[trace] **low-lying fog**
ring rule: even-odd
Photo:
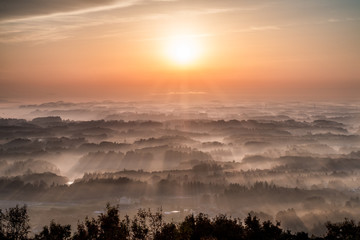
[[[0,209],[26,203],[29,207],[31,222],[35,232],[52,219],[62,223],[76,224],[79,219],[98,214],[105,208],[105,203],[120,204],[122,214],[134,214],[138,208],[163,208],[166,218],[179,220],[190,213],[205,212],[211,217],[221,213],[242,218],[251,211],[263,220],[279,220],[284,228],[294,231],[306,231],[313,234],[322,234],[325,230],[323,223],[327,221],[342,221],[345,217],[360,220],[360,108],[358,103],[339,103],[281,102],[265,103],[258,102],[227,104],[214,101],[204,104],[185,106],[173,103],[166,104],[106,101],[82,103],[62,102],[52,102],[36,105],[1,104],[0,134]]]

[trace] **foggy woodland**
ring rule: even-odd
[[[186,105],[116,101],[75,103],[69,102],[51,102],[40,104],[2,103],[0,125],[0,209],[26,204],[31,220],[31,232],[38,233],[52,220],[64,224],[75,225],[87,216],[95,218],[106,211],[105,207],[107,202],[118,206],[121,216],[136,214],[139,208],[156,210],[161,207],[166,220],[178,222],[190,214],[205,213],[211,218],[224,214],[231,217],[244,219],[249,213],[263,221],[280,222],[283,229],[293,232],[306,232],[315,236],[323,236],[326,232],[326,221],[338,222],[348,218],[360,221],[360,110],[357,103],[266,102],[222,103],[214,101],[203,104]]]

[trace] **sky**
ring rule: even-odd
[[[0,0],[0,100],[22,99],[27,101],[44,100],[89,99],[143,100],[150,98],[168,98],[174,96],[193,96],[206,99],[234,99],[254,96],[274,98],[321,97],[330,99],[357,98],[360,92],[360,0],[183,0],[51,0]]]

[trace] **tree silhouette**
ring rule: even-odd
[[[246,239],[253,240],[262,239],[262,235],[260,229],[261,231],[261,226],[259,220],[256,216],[252,217],[249,213],[247,217],[245,220],[245,233]]]
[[[147,222],[148,213],[143,209],[139,209],[137,214],[132,221],[131,225],[131,229],[133,234],[133,238],[137,240],[142,240],[146,239],[149,232],[149,227],[148,227],[146,222]]]
[[[192,237],[192,236],[194,232],[195,228],[195,219],[194,215],[190,215],[186,217],[185,217],[184,221],[181,223],[179,228],[181,239],[188,240],[194,239]]]
[[[77,231],[74,235],[73,240],[84,240],[99,239],[103,240],[122,239],[129,239],[130,235],[130,221],[128,215],[122,220],[120,220],[119,211],[119,206],[110,206],[110,204],[107,204],[106,209],[106,213],[99,215],[97,219],[92,218],[90,221],[87,217],[85,220],[85,223],[79,223],[77,227]]]
[[[326,236],[325,239],[328,240],[342,239],[345,240],[360,240],[360,221],[357,226],[353,220],[351,220],[345,219],[345,221],[340,223],[337,223],[333,224],[329,222],[326,223],[326,227],[328,231]]]
[[[213,234],[216,239],[221,240],[232,239],[236,240],[240,239],[244,239],[244,228],[240,221],[236,220],[238,219],[233,219],[229,218],[225,215],[220,215],[216,217],[215,218],[212,223],[214,228],[214,230]]]
[[[35,236],[34,240],[69,240],[71,235],[71,226],[69,225],[61,225],[54,222],[54,220],[51,220],[49,228],[48,226],[44,226],[42,231],[39,234],[35,235]]]
[[[148,213],[151,237],[154,239],[156,235],[160,234],[161,231],[164,226],[163,217],[162,208],[160,208],[154,213],[152,213],[149,208]]]
[[[93,218],[91,220],[87,217],[86,216],[85,223],[78,223],[77,230],[74,235],[73,238],[75,240],[94,240],[98,238],[99,234],[99,230],[98,221]]]
[[[162,226],[161,231],[156,233],[154,237],[154,240],[181,240],[180,233],[178,229],[176,224],[172,223],[167,223]]]
[[[86,218],[84,223],[78,223],[77,230],[71,238],[71,225],[61,225],[51,221],[49,226],[44,226],[42,231],[33,238],[28,238],[29,228],[29,219],[26,206],[10,208],[3,212],[0,208],[0,240],[83,240],[110,240],[114,239],[125,240],[214,240],[283,240],[333,240],[337,239],[348,240],[360,240],[360,222],[356,225],[354,221],[346,219],[342,222],[338,223],[326,223],[327,233],[324,237],[317,237],[313,236],[309,238],[308,234],[304,232],[299,232],[295,234],[281,229],[279,222],[273,223],[269,221],[260,222],[259,218],[250,214],[244,219],[244,224],[238,219],[234,219],[230,218],[225,215],[220,215],[212,219],[205,214],[201,213],[195,216],[193,214],[186,216],[184,220],[179,223],[164,223],[161,209],[154,213],[149,210],[139,209],[137,213],[132,220],[127,216],[121,219],[119,212],[119,206],[112,206],[107,203],[105,213],[101,214],[96,218]]]
[[[29,217],[27,213],[27,208],[25,204],[22,208],[17,205],[15,207],[7,209],[4,214],[1,210],[0,213],[0,235],[1,239],[18,240],[24,240],[29,238],[27,238],[30,228],[29,221]]]

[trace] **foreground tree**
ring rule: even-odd
[[[106,208],[106,212],[105,214],[101,214],[98,218],[98,222],[100,227],[99,235],[99,239],[105,240],[116,239],[128,239],[130,234],[129,227],[129,219],[127,216],[121,221],[120,222],[119,207],[117,206],[110,206],[110,204],[107,204]]]
[[[168,224],[164,224],[160,231],[155,234],[154,239],[155,240],[181,240],[180,233],[178,229],[176,224],[172,223],[166,223]]]
[[[78,223],[77,230],[74,235],[73,238],[75,240],[88,240],[97,239],[99,235],[99,231],[98,221],[93,218],[91,220],[87,217],[86,216],[85,223]]]
[[[69,240],[71,236],[71,226],[69,225],[63,225],[57,224],[52,220],[49,227],[48,226],[44,226],[42,232],[36,235],[35,236],[34,240]]]
[[[353,220],[351,220],[345,219],[345,221],[340,223],[329,223],[331,222],[326,223],[326,227],[328,231],[326,236],[325,239],[328,240],[335,240],[339,239],[346,240],[360,240],[360,221],[357,226]]]
[[[20,208],[17,204],[16,207],[7,209],[4,214],[1,210],[0,213],[0,239],[19,240],[24,240],[28,239],[28,234],[30,230],[29,219],[29,217],[27,213],[27,209],[26,205]]]
[[[61,225],[51,221],[49,226],[44,226],[42,231],[33,238],[33,240],[110,240],[114,239],[125,240],[225,240],[294,240],[333,240],[337,239],[348,240],[360,240],[360,222],[356,225],[354,221],[345,219],[345,221],[340,223],[326,223],[327,231],[326,236],[320,237],[309,237],[307,233],[301,232],[294,234],[289,231],[284,231],[280,226],[279,222],[273,223],[270,221],[260,222],[259,218],[250,214],[245,218],[243,223],[238,219],[233,219],[223,215],[218,216],[212,219],[205,214],[189,215],[180,223],[164,223],[161,209],[154,214],[149,210],[140,209],[131,221],[127,215],[121,220],[118,207],[107,204],[105,212],[96,218],[86,218],[84,223],[78,223],[77,230],[71,238],[71,225]],[[26,206],[22,207],[17,206],[4,211],[0,210],[0,240],[28,240],[29,227],[29,219]]]
[[[130,239],[130,220],[128,216],[121,220],[120,219],[119,210],[118,206],[111,206],[108,203],[106,207],[106,212],[100,215],[99,215],[97,219],[92,218],[91,220],[87,218],[85,219],[85,223],[79,223],[77,227],[77,231],[72,238],[75,240],[91,240],[95,239],[108,240],[116,239],[123,240]]]
[[[244,228],[240,220],[238,219],[233,219],[229,218],[225,215],[219,215],[213,219],[212,223],[214,227],[214,231],[213,234],[215,238],[219,240],[234,239],[234,240],[239,239],[244,239]]]

